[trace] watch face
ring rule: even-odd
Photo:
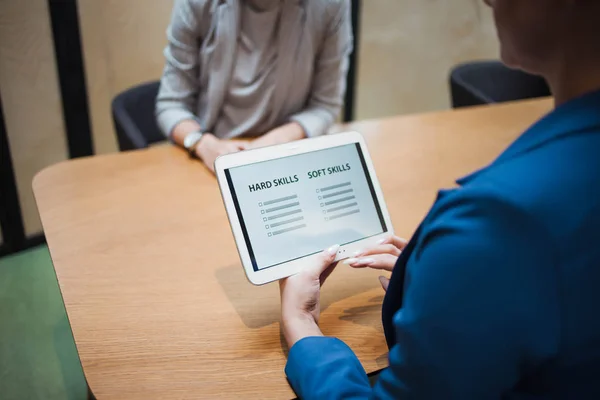
[[[194,144],[198,142],[202,135],[202,134],[197,132],[193,132],[193,133],[188,134],[184,139],[183,143],[185,148],[187,149],[191,148]]]

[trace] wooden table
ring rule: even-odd
[[[69,161],[45,169],[35,179],[33,185],[41,218],[84,371],[91,389],[99,399],[235,398],[240,399],[291,398],[295,396],[284,376],[286,353],[280,333],[278,284],[254,287],[247,281],[239,261],[215,178],[198,162],[188,159],[181,150],[169,146]],[[429,208],[439,188],[453,185],[454,179],[490,162],[530,124],[552,107],[548,99],[499,106],[392,118],[383,120],[354,123],[349,127],[365,134],[397,233],[408,238]],[[322,332],[341,338],[353,348],[368,373],[387,367],[387,350],[379,318],[383,294],[377,279],[379,272],[338,267],[323,289]]]

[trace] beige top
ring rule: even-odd
[[[271,107],[274,85],[274,73],[277,60],[277,35],[280,13],[280,0],[249,1],[242,1],[241,10],[241,27],[236,56],[236,62],[229,88],[224,101],[221,112],[213,131],[217,137],[236,137],[248,134],[255,136],[266,132],[272,128],[269,124],[268,118]]]
[[[291,121],[299,122],[309,137],[324,134],[334,122],[343,103],[348,57],[352,49],[351,20],[349,2],[345,0],[176,0],[167,34],[168,44],[165,50],[166,63],[156,104],[156,117],[159,128],[168,136],[179,122],[188,119],[196,119],[204,130],[227,138],[245,135],[257,135]]]

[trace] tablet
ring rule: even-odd
[[[351,256],[354,252],[376,243],[393,232],[392,225],[364,138],[356,131],[309,139],[221,156],[215,162],[215,169],[224,203],[243,267],[250,282],[259,285],[293,275],[312,262],[322,250],[336,244],[341,245],[336,260]]]

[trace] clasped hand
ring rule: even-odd
[[[283,333],[290,349],[299,340],[308,336],[322,336],[318,323],[320,315],[320,288],[336,266],[333,262],[340,246],[333,246],[320,254],[313,264],[309,265],[297,274],[284,279],[280,280],[280,286],[282,321],[282,327]],[[401,252],[406,245],[406,240],[393,236],[383,240],[377,245],[358,253],[352,258],[345,260],[344,264],[354,268],[370,268],[383,270],[391,272]],[[384,290],[388,290],[389,278],[382,276],[379,279]]]
[[[303,128],[295,122],[292,122],[271,130],[267,133],[252,140],[220,139],[208,132],[203,136],[195,150],[196,155],[214,174],[214,163],[217,157],[223,155],[240,151],[279,144],[301,139],[305,136]]]

